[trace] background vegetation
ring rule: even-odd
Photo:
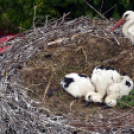
[[[0,3],[0,22],[1,20],[0,26],[0,30],[9,31],[18,31],[20,27],[28,29],[31,27],[33,19],[34,7],[35,6],[37,6],[37,13],[36,13],[38,21],[40,19],[42,20],[40,21],[45,21],[45,16],[48,15],[49,15],[49,19],[54,18],[58,18],[63,15],[63,13],[71,12],[70,16],[69,17],[70,19],[74,19],[75,18],[83,15],[87,15],[91,17],[95,16],[96,13],[82,0],[12,0],[1,0]],[[125,10],[130,10],[134,9],[134,5],[132,0],[119,0],[121,1],[113,0],[87,0],[87,2],[91,4],[94,7],[100,12],[106,14],[104,14],[107,18],[112,17],[116,18],[120,18],[123,12],[127,11]],[[112,9],[108,12],[106,12],[110,9]]]

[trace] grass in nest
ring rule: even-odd
[[[132,90],[129,95],[123,96],[123,98],[122,99],[118,99],[117,101],[119,104],[119,108],[125,108],[127,106],[133,107],[134,105],[134,90]]]

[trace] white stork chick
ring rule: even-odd
[[[101,103],[102,102],[102,98],[100,94],[99,94],[94,91],[90,91],[86,94],[85,98],[86,102],[85,107],[87,107],[88,106],[90,102],[96,102],[94,103],[99,102]]]
[[[101,69],[97,67],[98,69],[96,70],[96,67],[95,70],[97,71],[94,71],[93,72],[91,79],[92,83],[95,85],[95,89],[98,94],[100,94],[101,98],[102,98],[106,95],[106,91],[107,87],[113,83],[114,82],[119,82],[121,81],[121,77],[119,73],[114,69],[111,67],[104,68],[104,67]]]
[[[99,102],[100,102],[101,104],[103,96],[106,94],[106,91],[104,91],[106,86],[104,85],[107,85],[106,80],[106,75],[107,77],[106,72],[106,68],[102,65],[98,65],[100,66],[95,67],[92,74],[91,81],[94,85],[95,87],[96,92],[90,91],[85,95],[85,101],[86,99],[85,107],[86,107],[88,106],[90,102],[96,102],[94,103]]]
[[[96,92],[88,92],[85,97],[85,100],[91,102],[100,102],[101,104],[102,100],[106,94],[107,90],[108,87],[114,82],[119,82],[121,81],[121,77],[119,73],[114,69],[110,67],[104,68],[106,67],[101,66],[97,66],[93,71],[92,77],[91,78],[91,82],[94,84]]]
[[[63,76],[61,83],[60,81],[62,88],[63,86],[63,89],[74,97],[80,97],[84,96],[90,91],[95,91],[94,85],[92,84],[89,77],[85,75],[81,74],[73,73],[69,73],[71,74],[67,74],[64,78]]]
[[[95,69],[93,71],[91,78],[91,82],[94,84],[96,92],[97,92],[98,95],[99,93],[101,100],[103,97],[106,93],[105,89],[107,86],[107,82],[108,84],[107,79],[108,81],[107,76],[106,69],[105,68],[101,66],[99,66],[95,67]],[[96,100],[91,100],[94,102],[96,102]],[[90,97],[92,98],[91,95]]]
[[[122,81],[119,83],[114,83],[108,87],[107,91],[107,95],[105,99],[106,107],[105,105],[104,109],[108,107],[113,107],[117,105],[117,101],[115,100],[120,99],[125,95],[128,95],[133,88],[133,82],[129,76],[122,76]]]
[[[131,41],[134,46],[134,12],[132,11],[126,11],[123,15],[122,17],[115,25],[109,32],[111,32],[119,26],[124,23],[123,28],[122,26],[122,31],[125,37],[131,40]]]
[[[106,70],[106,72],[108,76],[109,81],[108,85],[109,85],[114,82],[118,83],[119,82],[121,81],[121,76],[118,72],[118,71],[111,67],[106,67],[107,72]]]

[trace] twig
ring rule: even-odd
[[[35,67],[37,70],[39,68],[33,61],[32,63]]]
[[[104,39],[108,41],[113,45],[114,43],[110,40],[108,38],[96,36],[92,36],[92,38],[100,38]]]
[[[44,19],[44,16],[42,16],[41,19],[37,20],[37,23],[36,21],[35,25],[39,23],[40,21]]]
[[[49,22],[48,19],[49,15],[46,15],[45,24],[44,23],[44,28],[46,28],[46,26],[47,26]]]
[[[51,75],[48,83],[45,90],[44,95],[42,102],[44,103],[46,95],[50,87],[52,76],[53,75]]]
[[[117,116],[110,119],[111,120],[119,119],[130,114],[132,111],[133,113],[133,109],[128,112],[130,113],[126,113],[120,116]]]
[[[101,5],[100,12],[100,14],[103,6],[103,2],[105,1],[102,0]]]
[[[66,15],[67,17],[70,13],[70,12],[66,14],[64,12],[62,19],[62,20],[58,25],[64,24],[62,23],[64,22]]]
[[[35,21],[36,19],[36,10],[37,6],[34,6],[34,12],[33,21],[33,25],[34,33],[36,33]]]
[[[106,14],[107,13],[114,8],[117,4],[115,4],[115,5],[106,11],[107,12],[105,12],[101,14]]]
[[[110,34],[112,34],[112,35],[117,43],[119,45],[120,45],[119,41],[117,39],[114,35],[112,31]]]
[[[59,44],[63,42],[63,40],[66,40],[70,38],[60,38],[54,41],[50,42],[47,43],[48,46],[55,44]]]
[[[34,94],[39,98],[42,99],[39,95],[34,92],[33,90],[23,86],[24,85],[19,85],[20,88],[27,91],[30,91]]]
[[[83,53],[85,58],[85,62],[87,63],[87,55],[82,46],[81,46],[76,49],[78,50],[75,50],[75,54],[76,53],[80,50],[82,50]]]
[[[104,19],[107,20],[105,17],[106,16],[104,16],[99,12],[92,6],[85,0],[83,0],[85,3],[97,13]]]
[[[0,43],[4,45],[0,45],[0,48],[6,46],[10,46],[12,44],[7,44],[7,42],[3,43]]]

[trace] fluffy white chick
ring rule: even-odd
[[[117,83],[121,81],[121,76],[118,72],[118,71],[111,67],[106,67],[107,72],[106,72],[108,76],[109,80],[109,84],[108,82],[109,85],[114,82],[118,82]]]
[[[94,103],[99,102],[101,103],[102,101],[102,97],[99,95],[101,94],[99,94],[94,91],[89,91],[85,96],[86,103],[85,106],[87,107],[90,102],[96,102]]]
[[[115,100],[120,99],[125,95],[128,95],[133,88],[133,82],[129,76],[122,76],[122,79],[120,83],[114,83],[108,87],[107,91],[107,95],[105,99],[106,106],[103,108],[112,107],[113,107],[117,105],[117,101]]]
[[[74,97],[80,97],[84,96],[90,91],[95,91],[94,85],[92,84],[89,77],[85,75],[81,74],[73,73],[69,73],[71,74],[68,74],[64,77],[62,79],[60,83],[61,83],[61,85],[65,91],[72,95]]]
[[[94,92],[88,92],[85,97],[85,100],[91,102],[100,102],[101,104],[102,100],[106,94],[106,93],[108,86],[109,86],[114,82],[119,82],[121,81],[121,77],[119,73],[114,69],[111,67],[109,67],[105,68],[104,66],[100,65],[96,67],[95,68],[93,71],[91,79],[91,82],[94,84],[96,92],[92,93]]]
[[[97,66],[93,71],[91,78],[91,82],[94,84],[95,88],[96,91],[98,95],[96,96],[100,95],[100,100],[103,100],[101,99],[105,96],[106,92],[106,89],[108,85],[108,83],[112,82],[112,79],[108,79],[108,75],[106,69],[104,68],[100,68]],[[96,102],[96,100],[91,100],[94,102]],[[90,98],[92,98],[91,95]]]
[[[102,80],[107,78],[105,78],[105,74],[106,68],[102,65],[98,65],[100,66],[95,67],[92,74],[91,81],[94,85],[95,87],[96,92],[94,91],[89,91],[85,96],[86,104],[85,102],[85,107],[86,107],[88,106],[90,102],[96,102],[94,103],[99,102],[100,102],[101,104],[103,96],[105,94],[104,90],[102,90],[104,86],[105,88],[106,83],[107,82]],[[101,90],[98,92],[98,91],[100,88]],[[101,83],[100,85],[98,84]]]

